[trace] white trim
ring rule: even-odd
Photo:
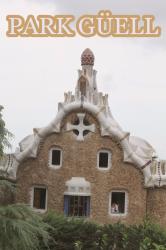
[[[82,196],[90,196],[91,194],[91,187],[90,182],[86,181],[84,177],[72,177],[70,180],[66,181],[67,191],[63,194],[67,195]]]
[[[54,169],[58,169],[62,167],[62,149],[56,146],[54,146],[50,148],[49,152],[49,156],[48,165],[49,167]],[[52,151],[55,150],[59,150],[60,152],[60,165],[56,165],[52,164]]]
[[[45,213],[47,210],[47,206],[48,194],[47,187],[43,185],[36,185],[32,186],[32,187],[30,191],[30,205],[33,210],[40,213]],[[45,209],[38,209],[33,206],[34,198],[34,190],[35,188],[39,188],[47,190],[46,191],[46,196],[45,205]]]
[[[64,195],[73,196],[86,196],[89,197],[87,196],[91,197],[91,193],[86,193],[72,192],[64,192]]]
[[[125,190],[112,190],[109,194],[109,210],[108,212],[110,216],[115,217],[123,217],[127,216],[128,212],[128,203],[129,205],[128,192]],[[112,193],[117,193],[115,192],[121,193],[125,193],[125,200],[124,211],[125,209],[124,213],[112,213],[111,211],[112,197]]]
[[[97,154],[97,168],[101,171],[106,171],[110,169],[112,165],[112,154],[110,150],[108,149],[100,149]],[[100,167],[99,164],[99,159],[100,153],[108,153],[108,166],[106,167]]]

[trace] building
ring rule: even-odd
[[[165,211],[166,199],[166,192],[165,188],[166,182],[166,162],[157,159],[155,151],[151,145],[144,140],[130,135],[130,133],[123,131],[113,117],[108,104],[108,95],[104,95],[98,91],[96,79],[96,70],[93,69],[94,63],[94,55],[90,49],[86,49],[81,56],[81,61],[82,69],[78,71],[78,80],[76,85],[75,94],[69,92],[65,94],[64,102],[58,104],[58,112],[55,118],[48,126],[39,129],[35,128],[32,135],[26,137],[19,143],[19,150],[13,154],[7,156],[1,164],[11,178],[15,179],[18,186],[16,196],[16,202],[21,202],[29,204],[37,211],[42,212],[52,209],[59,213],[63,213],[67,216],[76,216],[88,218],[100,223],[113,223],[119,221],[129,224],[141,222],[147,214],[153,219],[162,224],[166,223],[166,215]]]

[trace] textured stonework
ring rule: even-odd
[[[147,213],[151,219],[155,222],[159,223],[163,226],[165,227],[166,223],[166,188],[153,188],[148,190],[147,203]]]
[[[65,182],[69,180],[73,177],[83,177],[91,183],[91,204],[90,219],[94,220],[101,223],[108,223],[118,221],[120,220],[129,223],[140,222],[145,215],[146,209],[146,190],[143,186],[143,176],[141,172],[130,164],[124,163],[122,150],[118,144],[112,139],[107,136],[101,138],[99,125],[95,119],[89,114],[87,116],[90,123],[94,123],[96,127],[96,133],[89,133],[85,136],[85,140],[82,142],[76,140],[76,135],[71,131],[66,132],[65,127],[68,122],[72,122],[77,113],[71,113],[62,123],[61,134],[53,134],[47,137],[44,142],[41,143],[36,159],[28,159],[19,166],[17,178],[18,187],[17,198],[17,202],[22,202],[29,203],[30,199],[29,195],[31,187],[34,185],[45,185],[48,189],[48,208],[53,209],[58,212],[63,213],[63,209],[64,193],[66,190]],[[124,217],[112,217],[108,215],[109,203],[109,193],[113,190],[117,190],[119,189],[128,191],[129,200],[128,215]],[[112,166],[110,170],[104,171],[97,169],[97,152],[101,149],[110,149],[112,153]],[[49,149],[53,146],[61,147],[63,156],[62,167],[59,169],[55,170],[48,167],[48,163]]]
[[[7,205],[15,202],[15,194],[16,193],[12,192],[12,190],[4,185],[5,186],[0,186],[0,205]]]

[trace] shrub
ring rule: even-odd
[[[51,227],[49,230],[49,234],[53,239],[49,242],[49,246],[51,250],[57,249],[58,250],[166,250],[166,231],[159,226],[153,223],[146,219],[142,224],[138,225],[134,225],[126,226],[123,224],[119,223],[107,225],[102,226],[88,221],[75,218],[68,218],[51,212],[43,217],[44,222],[49,224]]]
[[[51,228],[49,231],[51,237],[53,238],[55,243],[54,244],[51,240],[49,243],[49,247],[52,249],[65,250],[65,249],[69,250],[78,249],[77,247],[83,247],[80,249],[88,249],[86,250],[94,249],[95,244],[97,244],[101,237],[101,226],[97,225],[97,224],[80,219],[71,218],[67,218],[60,215],[56,215],[55,213],[51,212],[44,217],[44,222],[49,224],[50,226],[51,224]]]

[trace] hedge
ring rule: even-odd
[[[166,230],[162,228],[158,225],[153,223],[147,218],[142,224],[138,225],[132,225],[128,226],[120,223],[105,225],[100,225],[89,221],[76,218],[69,218],[59,215],[58,215],[53,212],[49,212],[48,214],[43,217],[43,221],[49,225],[49,234],[51,238],[49,241],[49,248],[51,250],[57,249],[55,250],[166,250]],[[47,247],[41,246],[41,250],[49,249]]]

